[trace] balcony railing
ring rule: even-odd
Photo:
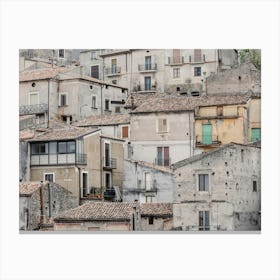
[[[156,165],[163,166],[170,166],[171,164],[171,159],[170,157],[168,158],[164,158],[166,159],[160,158],[155,158],[154,164],[155,163]]]
[[[56,165],[75,164],[86,164],[87,162],[87,158],[86,154],[77,154],[73,153],[65,154],[60,154],[54,153],[56,154],[45,154],[35,155],[31,155],[31,164],[32,166],[45,165]]]
[[[196,145],[197,147],[210,146],[217,146],[221,145],[222,142],[220,141],[218,136],[216,135],[212,135],[212,138],[208,137],[203,138],[205,137],[198,135],[196,137]]]
[[[151,87],[143,85],[138,85],[133,88],[133,92],[137,92],[139,93],[144,92],[142,93],[147,92],[156,92],[156,86],[154,83],[153,85],[149,86]]]
[[[116,158],[104,157],[103,160],[103,169],[116,169],[117,167],[117,160]]]
[[[168,64],[173,65],[179,64],[183,64],[184,62],[184,57],[182,56],[176,56],[174,57],[168,57]]]
[[[116,195],[115,190],[112,188],[107,188],[104,193],[104,197],[105,199],[108,198],[106,199],[114,198]]]
[[[157,69],[157,64],[147,63],[149,64],[138,65],[138,70],[141,72],[145,72],[156,71]]]
[[[203,63],[207,60],[206,59],[205,55],[200,55],[196,56],[193,55],[189,56],[189,63],[195,63],[193,64],[198,63]]]
[[[34,105],[24,105],[19,107],[19,115],[23,115],[36,114],[42,114],[48,111],[48,107],[47,104],[38,104]]]
[[[121,67],[115,66],[117,67],[113,67],[105,68],[105,75],[109,76],[118,75],[121,73]]]

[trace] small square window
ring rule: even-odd
[[[154,217],[149,217],[149,225],[155,224],[154,223]]]
[[[167,132],[167,119],[159,119],[158,122],[158,132]]]
[[[120,106],[116,106],[115,109],[115,113],[120,113]]]
[[[67,102],[68,104],[67,99],[67,94],[60,94],[60,106],[67,106],[68,105]]]
[[[173,78],[180,78],[180,68],[173,68]]]
[[[59,58],[64,58],[65,57],[65,53],[64,49],[59,49]]]

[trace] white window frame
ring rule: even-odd
[[[156,122],[156,129],[157,133],[168,133],[169,131],[169,123],[167,118],[165,117],[159,117]],[[159,129],[160,125],[159,124],[160,120],[164,120],[165,118],[166,122],[166,131],[160,131]]]
[[[43,181],[46,181],[45,176],[47,175],[51,175],[49,174],[53,175],[53,182],[55,182],[55,173],[53,172],[45,172],[43,176]]]
[[[29,92],[28,95],[28,105],[32,105],[30,104],[30,98],[31,100],[30,96],[33,95],[37,94],[37,101],[38,103],[36,104],[40,104],[39,101],[40,101],[39,96],[39,92],[37,91],[35,92]],[[33,105],[35,104],[31,104]]]
[[[91,60],[97,59],[97,52],[96,51],[92,51],[91,50],[90,55]]]
[[[172,72],[173,79],[179,79],[181,74],[180,71],[181,73],[180,68],[181,67],[176,67],[174,68],[173,69],[173,74]],[[177,73],[176,77],[175,74],[174,76],[175,72],[177,72]],[[178,71],[175,71],[176,70]]]
[[[211,191],[211,178],[210,174],[211,174],[209,170],[203,170],[205,171],[201,171],[197,172],[196,177],[196,186],[197,192],[202,193],[210,193]],[[202,191],[204,190],[199,190],[199,175],[208,175],[208,190]]]
[[[81,197],[85,197],[83,195],[83,174],[87,174],[87,194],[89,194],[89,172],[87,171],[82,171],[81,174],[80,182],[81,186],[80,184],[81,188]]]
[[[63,92],[59,93],[59,106],[61,107],[68,106],[68,92]],[[61,97],[62,95],[66,95],[66,104],[64,105],[61,104]]]

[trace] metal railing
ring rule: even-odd
[[[156,165],[163,166],[170,166],[171,164],[171,159],[170,157],[168,158],[164,158],[166,159],[160,158],[155,158],[154,162]]]
[[[116,194],[114,188],[107,188],[104,193],[104,198],[111,198],[115,197]]]
[[[138,65],[138,69],[140,72],[147,71],[156,71],[157,69],[157,64],[147,63],[148,64]]]
[[[41,103],[43,104],[28,105],[24,105],[19,107],[19,115],[23,115],[36,114],[44,113],[48,111],[48,107],[47,104]]]
[[[87,162],[87,155],[85,154],[78,154],[72,153],[66,154],[52,153],[54,154],[49,153],[51,154],[32,154],[31,157],[31,166],[42,165],[56,165],[75,164],[86,164]]]
[[[116,169],[117,167],[117,160],[116,158],[104,157],[103,160],[103,167],[109,169]]]
[[[105,68],[105,75],[109,76],[110,75],[117,75],[121,73],[121,67],[116,66],[114,67]]]
[[[212,135],[212,138],[203,139],[203,135],[196,135],[196,146],[201,146],[216,145],[220,145],[222,143],[219,139],[219,136],[217,135]]]
[[[192,63],[203,63],[207,60],[206,59],[205,55],[201,55],[193,56],[195,55],[190,55],[189,58],[189,62]]]
[[[168,57],[168,64],[183,64],[184,62],[184,57],[182,56],[171,56],[173,57]]]

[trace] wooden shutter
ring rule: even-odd
[[[180,63],[180,49],[173,49],[173,63]]]
[[[122,138],[128,138],[128,126],[124,126],[123,128],[122,126]]]
[[[194,62],[201,62],[202,61],[201,50],[202,49],[194,49]]]
[[[169,147],[164,147],[164,166],[169,166]]]
[[[251,141],[253,142],[260,141],[261,139],[261,129],[259,128],[252,128],[252,132]]]
[[[205,124],[203,125],[202,126],[202,143],[205,144],[212,144],[212,125],[210,124]]]
[[[91,66],[91,77],[98,79],[99,79],[99,66],[97,65],[93,66]]]

